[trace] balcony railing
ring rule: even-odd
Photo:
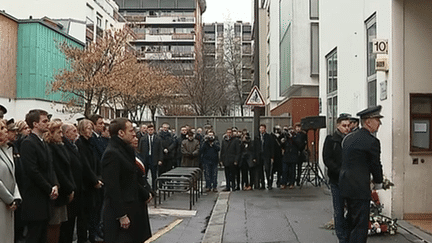
[[[182,33],[175,33],[172,35],[172,39],[175,40],[194,40],[194,34]]]

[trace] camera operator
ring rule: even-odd
[[[216,137],[214,132],[210,129],[205,137],[204,136],[204,141],[200,149],[200,153],[202,157],[202,159],[206,184],[206,191],[209,192],[212,190],[217,193],[217,183],[218,163],[219,159],[218,157],[218,153],[220,150],[220,144]]]
[[[288,184],[290,189],[294,189],[296,163],[297,165],[299,158],[299,143],[297,135],[291,125],[286,133],[285,131],[281,140],[282,142],[282,147],[284,151],[282,161],[283,172],[282,179],[281,189],[285,189]]]
[[[282,179],[282,141],[281,143],[282,135],[282,128],[278,125],[277,125],[273,128],[273,133],[272,131],[271,135],[273,139],[274,151],[274,161],[273,168],[274,172],[277,172],[276,183],[278,188],[280,187]]]
[[[241,185],[243,190],[252,190],[251,184],[255,184],[258,185],[258,181],[254,180],[257,178],[256,171],[257,173],[256,166],[256,158],[253,143],[250,136],[248,132],[244,130],[241,139],[241,155],[240,166],[242,177],[242,181]],[[249,178],[249,173],[250,175],[250,181]]]

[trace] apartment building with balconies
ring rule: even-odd
[[[205,0],[115,0],[119,6],[119,12],[124,18],[127,25],[133,30],[136,35],[136,39],[130,42],[137,52],[138,60],[170,70],[175,75],[184,75],[189,76],[193,75],[196,68],[196,61],[201,58],[202,40],[201,32],[202,26],[202,14],[206,8],[206,4]]]

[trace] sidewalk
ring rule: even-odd
[[[160,236],[155,242],[252,242],[300,242],[304,243],[323,242],[338,242],[333,230],[325,230],[322,226],[332,219],[332,207],[330,193],[325,186],[315,187],[308,184],[300,188],[281,190],[277,188],[270,190],[240,191],[215,193],[211,192],[201,196],[192,211],[188,211],[188,194],[177,193],[165,201],[155,210],[153,206],[149,206],[150,212],[150,218],[153,234],[179,219],[176,226]],[[396,235],[379,235],[369,237],[368,242],[428,242],[432,242],[432,236],[404,221],[399,221],[401,226]],[[223,183],[223,172],[219,171],[219,182]],[[177,209],[165,213],[160,209]]]

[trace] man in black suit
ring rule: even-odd
[[[233,132],[231,128],[227,129],[222,142],[220,158],[220,163],[224,165],[225,169],[226,183],[226,188],[222,191],[230,191],[231,188],[234,191],[236,189],[235,180],[235,169],[234,167],[238,165],[240,160],[241,153],[240,144],[237,139],[233,137]]]
[[[50,218],[51,208],[51,204],[50,200],[55,200],[58,196],[58,183],[56,175],[53,168],[52,158],[45,143],[42,138],[42,134],[48,130],[48,113],[43,110],[31,110],[26,116],[25,121],[32,130],[31,134],[22,142],[20,152],[25,173],[26,182],[22,190],[23,194],[22,213],[23,220],[27,221],[28,230],[26,242],[32,242],[45,243],[47,240],[47,228]]]
[[[273,140],[271,137],[266,131],[266,124],[261,124],[259,128],[259,134],[255,138],[255,145],[257,156],[258,166],[264,165],[264,169],[266,174],[267,184],[267,188],[272,191],[273,177],[273,173],[274,151]],[[263,183],[264,186],[264,182]]]
[[[154,128],[153,124],[147,125],[147,134],[141,137],[139,144],[139,150],[142,157],[145,161],[146,168],[148,168],[145,173],[147,179],[148,171],[151,170],[152,182],[152,187],[153,191],[156,191],[156,185],[157,171],[158,163],[162,158],[162,152],[160,144],[160,139],[154,132]]]
[[[323,160],[328,169],[328,174],[330,185],[332,197],[334,213],[334,219],[335,231],[340,243],[347,242],[348,233],[347,231],[347,227],[344,215],[344,209],[345,203],[341,195],[339,187],[339,175],[342,163],[342,149],[341,144],[344,137],[349,133],[350,129],[350,119],[351,115],[346,113],[342,113],[337,119],[337,128],[333,135],[328,135],[325,140],[323,148]]]
[[[109,129],[111,137],[109,144],[103,156],[102,161],[103,168],[102,173],[105,184],[103,213],[104,233],[104,242],[110,243],[131,242],[143,242],[151,237],[151,232],[149,220],[147,204],[152,199],[151,189],[146,180],[143,179],[145,169],[143,163],[136,159],[134,149],[131,145],[136,140],[136,134],[131,122],[125,118],[117,118],[111,122]]]
[[[382,184],[383,178],[382,165],[380,159],[380,141],[374,136],[382,122],[379,120],[383,117],[380,113],[382,106],[368,108],[356,114],[361,118],[362,128],[357,131],[347,135],[342,142],[342,157],[343,161],[339,177],[339,185],[342,197],[346,200],[348,212],[346,220],[347,220],[349,236],[348,236],[349,242],[367,242],[368,227],[370,210],[371,191],[370,186],[370,175],[372,174],[374,184]]]

